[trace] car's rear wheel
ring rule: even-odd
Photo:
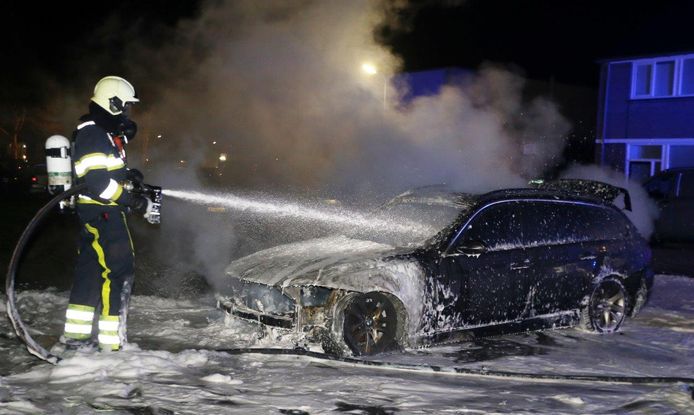
[[[346,301],[342,314],[342,335],[346,346],[351,350],[354,355],[369,355],[376,354],[397,348],[398,316],[395,307],[392,302],[386,295],[376,292],[362,294],[355,294]]]
[[[582,309],[581,316],[581,326],[586,329],[601,333],[609,333],[616,332],[622,324],[626,316],[628,298],[627,293],[622,283],[616,278],[606,278],[599,283],[594,289],[586,306]]]

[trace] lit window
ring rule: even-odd
[[[650,95],[651,71],[652,64],[647,64],[645,65],[637,65],[635,76],[635,83],[634,94],[638,96]]]
[[[673,84],[674,80],[674,71],[675,65],[674,61],[664,61],[655,63],[655,81],[654,96],[669,96],[673,95],[674,88]]]
[[[646,98],[669,97],[689,94],[682,90],[678,90],[679,80],[682,76],[683,69],[687,60],[681,57],[676,58],[662,59],[651,59],[635,61],[634,66],[632,84],[632,98]],[[688,64],[690,73],[689,77],[691,80],[689,88],[694,92],[694,58],[690,54]]]
[[[626,163],[627,168],[626,172],[629,177],[640,182],[662,170],[662,163],[663,149],[661,145],[635,145],[631,144],[627,146]]]

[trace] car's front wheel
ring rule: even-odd
[[[581,326],[585,329],[602,333],[609,333],[616,332],[620,327],[626,316],[628,296],[623,284],[616,278],[606,278],[599,283],[594,289],[587,303],[582,310],[581,315]]]
[[[394,305],[390,298],[383,293],[375,292],[359,293],[352,294],[346,298],[339,310],[336,324],[338,331],[337,335],[342,338],[343,345],[347,347],[353,355],[372,355],[391,350],[397,347],[398,329],[398,314]]]

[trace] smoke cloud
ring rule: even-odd
[[[176,45],[156,52],[168,62],[167,84],[154,88],[155,101],[143,96],[148,113],[141,114],[150,138],[146,156],[155,163],[184,161],[190,172],[215,162],[218,154],[227,153],[223,182],[228,185],[276,190],[297,189],[335,193],[342,196],[391,194],[413,186],[445,182],[463,190],[480,191],[520,183],[558,162],[568,125],[551,103],[540,99],[524,104],[522,97],[523,79],[519,74],[486,66],[463,85],[444,88],[439,95],[419,98],[403,108],[400,99],[405,91],[397,89],[392,79],[401,67],[400,59],[375,41],[374,30],[386,17],[386,8],[370,1],[336,2],[263,2],[244,1],[215,3],[204,10],[198,19],[180,24]],[[367,61],[378,67],[378,74],[369,76],[359,69]],[[177,185],[166,173],[163,185]]]

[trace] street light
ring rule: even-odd
[[[367,76],[374,76],[379,74],[378,67],[374,64],[369,62],[365,62],[361,64],[361,69]],[[383,74],[383,106],[385,110],[387,106],[387,79]]]
[[[368,62],[364,62],[361,67],[362,71],[369,75],[374,75],[378,73],[378,71],[377,67],[373,64]]]

